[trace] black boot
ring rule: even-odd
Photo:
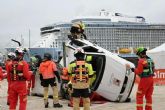
[[[45,108],[48,108],[49,103],[48,101],[45,105]]]
[[[8,101],[7,103],[8,107],[10,104]]]
[[[58,103],[55,104],[53,104],[54,108],[62,108],[64,106]]]

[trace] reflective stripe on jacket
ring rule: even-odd
[[[9,76],[7,77],[11,78],[8,80],[15,81],[21,81],[30,80],[31,78],[31,74],[29,72],[29,66],[27,62],[23,60],[21,61],[14,61],[10,64],[8,65],[7,69],[7,73]]]
[[[135,69],[135,73],[139,75],[141,78],[146,77],[154,76],[154,63],[151,58],[147,57],[148,58],[143,58],[139,59],[137,68]]]
[[[139,75],[141,78],[146,77],[154,76],[154,64],[152,59],[151,58],[147,58],[147,60],[143,62],[144,66],[142,74]]]
[[[93,69],[91,65],[92,64],[89,64],[84,61],[78,61],[71,63],[68,68],[68,72],[71,77],[72,77],[71,79],[73,86],[73,88],[79,89],[88,88],[89,86],[89,81],[90,75],[91,77],[94,73],[93,74]]]

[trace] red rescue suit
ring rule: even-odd
[[[140,78],[140,83],[139,83],[137,92],[136,97],[137,110],[143,110],[143,97],[145,96],[146,101],[145,110],[152,110],[152,101],[153,87],[154,89],[153,84],[154,69],[154,65],[152,60],[148,57],[146,58],[141,58],[139,59],[137,68],[135,68],[135,74],[139,75],[141,79]]]
[[[7,101],[7,105],[9,105],[10,101],[9,90],[10,92],[10,77],[8,76],[11,76],[7,74],[8,87],[8,94]],[[12,60],[8,59],[7,61],[6,59],[5,66],[6,70],[8,70],[9,65],[13,64],[12,63]]]
[[[34,88],[35,80],[35,76],[32,71],[29,71],[29,74],[31,74],[31,78],[28,82],[28,88],[27,92],[28,90],[28,95],[30,95],[31,88],[32,90]]]
[[[9,89],[10,88],[9,94],[10,98],[10,110],[16,110],[17,100],[18,102],[18,98],[19,96],[20,103],[19,110],[26,110],[27,98],[27,80],[30,80],[31,76],[31,74],[29,72],[29,67],[27,62],[22,60],[23,61],[12,61],[12,62],[9,66],[8,64],[7,71],[10,84],[9,87],[10,85]]]
[[[0,67],[0,81],[4,79],[3,78],[2,67]]]

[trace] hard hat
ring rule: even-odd
[[[49,53],[44,53],[44,59],[52,60],[50,59],[52,59],[52,55]]]
[[[147,50],[147,49],[143,47],[139,47],[138,49],[137,47],[137,53],[136,54],[138,55],[143,52],[146,52]]]
[[[30,59],[32,63],[36,63],[37,62],[37,58],[33,56],[31,57],[30,58]]]
[[[85,28],[85,25],[80,21],[81,22],[77,22],[73,23],[73,24],[70,31],[72,33],[83,33]]]
[[[82,56],[84,57],[85,55],[85,53],[83,49],[82,48],[78,48],[74,51],[74,55],[75,57]]]
[[[18,55],[19,54],[24,55],[25,52],[24,51],[22,48],[18,47],[17,49],[16,47],[15,54]]]
[[[8,58],[13,59],[16,57],[15,53],[11,52],[10,52],[6,55],[8,55]]]

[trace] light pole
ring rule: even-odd
[[[30,41],[31,43],[30,34],[30,28],[29,31],[29,49],[30,47]]]

